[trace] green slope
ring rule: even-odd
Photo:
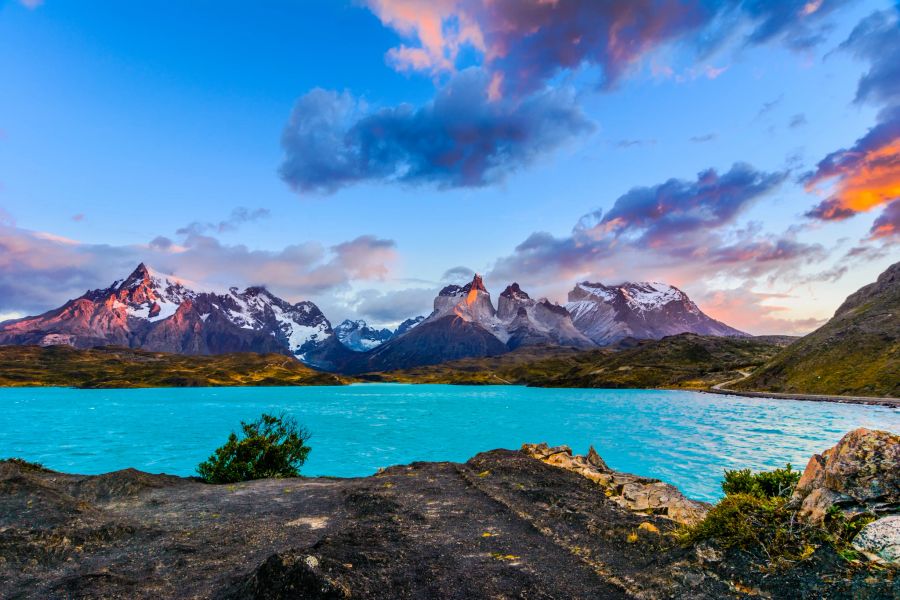
[[[313,370],[291,357],[277,354],[263,354],[243,353],[209,356],[187,356],[111,347],[78,350],[65,346],[43,347],[31,346],[1,346],[0,351],[0,386],[67,386],[83,388],[193,387],[204,386],[281,386],[304,385],[338,385],[344,383],[338,376]]]
[[[770,362],[752,374],[749,378],[734,385],[734,389],[813,394],[900,397],[900,263],[895,263],[879,276],[878,281],[862,288],[848,298],[828,323],[788,347]]]
[[[618,351],[606,349],[583,351],[548,347],[526,348],[492,358],[459,360],[432,366],[378,374],[371,379],[391,381],[467,384],[493,384],[510,383],[549,387],[627,388],[671,388],[704,389],[712,385],[740,377],[742,370],[754,368],[771,359],[782,348],[778,343],[750,338],[728,338],[682,334],[658,340],[642,342],[636,347]]]

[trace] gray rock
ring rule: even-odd
[[[856,536],[852,542],[853,547],[874,560],[900,565],[900,515],[884,517],[866,525]]]

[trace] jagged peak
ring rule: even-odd
[[[525,300],[530,299],[530,296],[520,288],[519,283],[514,282],[508,286],[501,294],[502,297],[516,299]]]
[[[476,273],[474,276],[472,281],[461,288],[461,292],[462,291],[467,293],[473,290],[487,292],[482,279],[481,275]]]

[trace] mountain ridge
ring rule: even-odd
[[[277,353],[292,356],[320,370],[355,373],[403,368],[468,357],[490,356],[528,346],[551,345],[584,349],[616,344],[638,337],[654,339],[681,332],[721,335],[746,335],[706,316],[682,291],[662,283],[632,283],[614,286],[585,282],[576,285],[565,307],[544,298],[533,298],[515,281],[500,292],[496,308],[480,274],[464,285],[447,285],[436,294],[431,314],[405,320],[395,330],[371,328],[363,320],[345,320],[335,328],[313,301],[286,302],[263,286],[221,290],[199,289],[193,282],[154,270],[142,262],[129,275],[105,288],[93,289],[49,312],[0,323],[0,345],[68,345],[81,349],[99,346],[116,346],[191,355],[207,355],[240,352]]]

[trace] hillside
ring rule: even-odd
[[[635,347],[616,352],[609,349],[582,351],[548,347],[524,349],[491,358],[458,360],[438,365],[378,374],[380,380],[428,383],[482,384],[510,383],[549,387],[622,388],[676,388],[703,389],[741,376],[740,371],[756,367],[771,359],[781,349],[780,345],[751,338],[727,338],[689,334],[680,334],[658,340],[642,341]]]
[[[850,296],[837,310],[833,318],[820,328],[791,345],[748,378],[732,386],[735,389],[795,393],[900,397],[900,263],[895,263],[879,276],[877,281],[862,288]]]
[[[278,354],[237,353],[212,356],[187,356],[113,347],[79,350],[66,346],[41,347],[35,346],[0,346],[0,386],[62,386],[84,388],[194,387],[213,386],[251,386],[340,385],[344,381],[333,375],[316,371],[290,357]]]

